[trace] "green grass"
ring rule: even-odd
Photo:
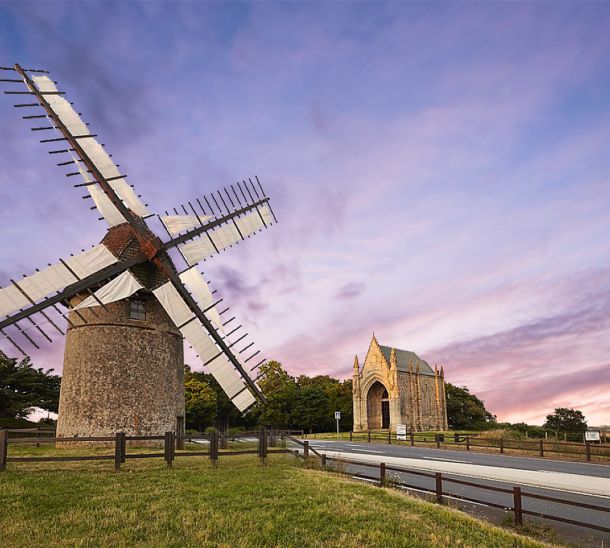
[[[221,458],[220,467],[213,469],[205,457],[179,458],[172,469],[166,469],[162,460],[128,461],[120,472],[112,471],[112,462],[60,463],[9,463],[9,469],[0,474],[0,525],[3,546],[215,546],[540,546],[536,541],[479,521],[457,511],[417,500],[394,491],[353,482],[335,474],[304,468],[288,455],[269,456],[267,467],[260,466],[254,455]],[[41,452],[41,448],[31,448],[26,453]],[[44,454],[52,453],[52,448],[44,448]]]

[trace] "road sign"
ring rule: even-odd
[[[336,420],[340,420],[341,416],[341,412],[339,411],[335,411],[335,418]]]
[[[398,423],[396,432],[397,440],[406,441],[407,437],[406,436],[407,432],[407,428],[405,424],[399,424]]]

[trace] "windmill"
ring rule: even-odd
[[[40,141],[60,147],[48,152],[61,160],[57,165],[71,170],[65,176],[80,178],[75,187],[87,191],[85,197],[108,225],[108,232],[100,243],[0,288],[0,338],[25,356],[24,344],[39,348],[40,335],[50,342],[49,328],[67,336],[57,432],[58,437],[104,435],[121,430],[134,435],[152,435],[184,429],[183,338],[190,345],[236,407],[244,413],[257,401],[266,401],[257,384],[257,372],[265,362],[228,313],[198,269],[197,265],[277,222],[258,177],[245,180],[160,215],[152,215],[106,151],[45,70],[24,69],[18,64],[0,69],[12,77],[0,80],[15,87],[4,94],[28,96],[28,100],[14,106],[27,112],[22,119],[43,123],[31,131],[55,134]],[[158,235],[155,226],[165,229],[163,238]]]

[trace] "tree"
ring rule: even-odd
[[[334,431],[336,427],[336,422],[334,416],[335,411],[341,411],[340,427],[344,430],[350,430],[353,423],[352,380],[341,381],[327,375],[319,375],[311,378],[301,374],[297,380],[298,390],[305,390],[312,387],[316,387],[324,392],[326,405],[325,409],[319,409],[318,423],[314,425],[299,424],[301,428],[324,432],[327,431]],[[296,415],[294,420],[298,422]]]
[[[544,427],[558,432],[575,433],[581,433],[587,430],[587,424],[584,416],[581,411],[567,408],[556,408],[553,414],[547,415]]]
[[[52,374],[53,368],[46,372],[40,368],[35,370],[28,357],[19,362],[15,359],[9,358],[0,353],[0,418],[25,418],[34,406],[52,412],[58,412],[59,397],[61,377]]]
[[[473,430],[478,430],[487,428],[495,423],[495,416],[488,412],[485,408],[483,402],[474,395],[469,392],[468,388],[464,387],[457,387],[447,382],[445,386],[447,409],[447,417],[449,427],[454,429]]]
[[[334,411],[341,411],[340,427],[342,431],[350,431],[353,427],[353,399],[352,378],[341,382],[337,381],[327,387],[327,394],[329,397],[329,414],[332,419],[332,430],[336,429],[336,422],[334,419]]]
[[[329,416],[329,399],[324,390],[321,386],[314,383],[308,385],[300,386],[297,395],[293,410],[293,421],[299,426],[311,433],[312,431],[317,430],[323,431],[328,430]],[[332,423],[334,417],[329,420]]]
[[[192,376],[185,382],[185,402],[186,428],[202,431],[208,426],[215,423],[217,411],[217,394],[209,383]]]
[[[202,372],[193,372],[188,365],[185,365],[185,389],[187,383],[191,378],[207,384],[216,396],[215,417],[210,424],[220,428],[225,429],[231,426],[252,426],[256,424],[256,418],[252,412],[242,415],[239,410],[235,407],[214,377],[210,374]]]
[[[294,378],[287,373],[279,362],[275,361],[270,361],[262,366],[259,373],[261,377],[259,385],[267,400],[267,404],[259,406],[257,414],[258,420],[263,424],[277,428],[289,428],[294,425],[292,424],[293,414],[293,406],[296,398],[297,390],[297,386]]]

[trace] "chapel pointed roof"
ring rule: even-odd
[[[396,354],[397,370],[400,371],[408,372],[410,363],[413,367],[413,371],[416,371],[418,363],[420,370],[420,374],[434,376],[434,372],[428,363],[422,359],[413,352],[396,348],[395,350]],[[390,364],[390,360],[392,351],[392,347],[380,345],[379,346],[388,364]]]

